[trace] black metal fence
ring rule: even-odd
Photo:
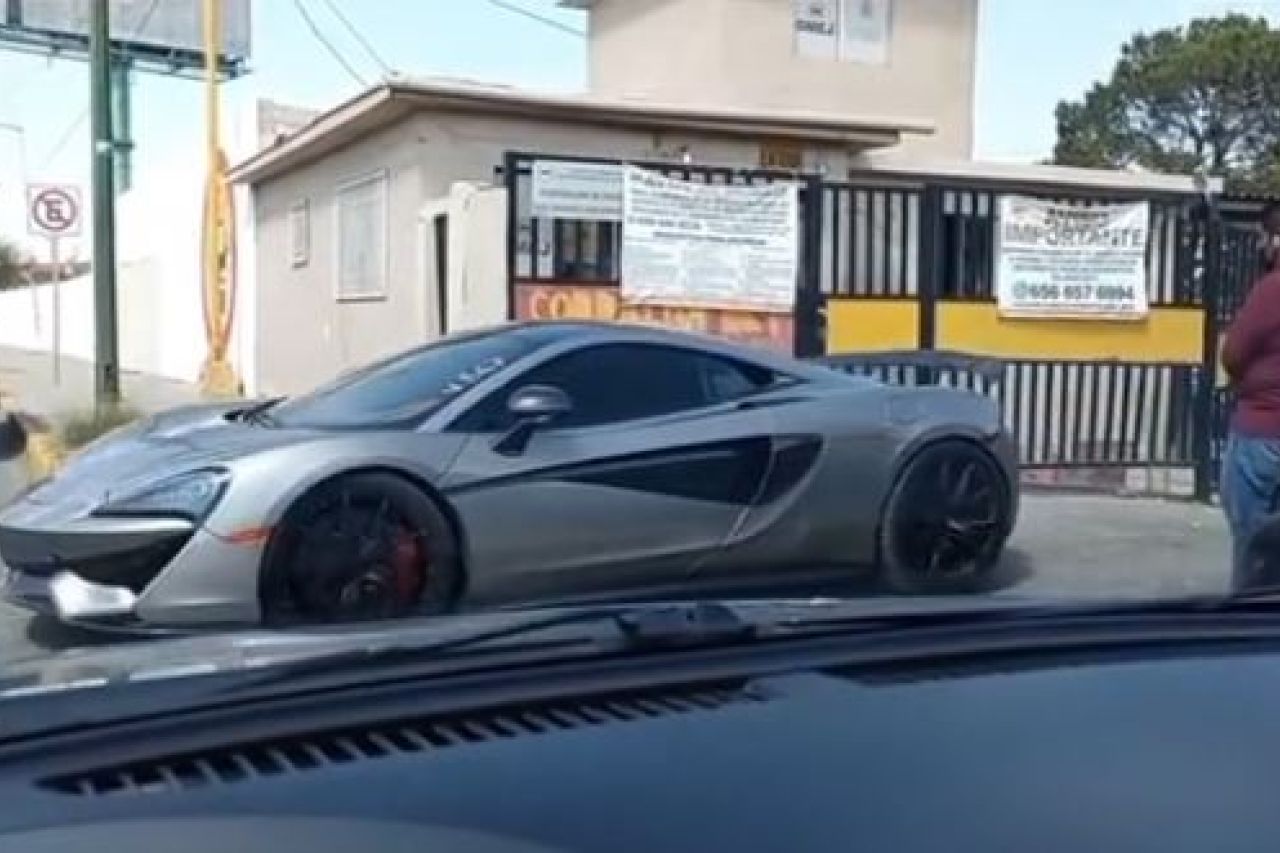
[[[1222,376],[1218,375],[1217,352],[1219,334],[1226,330],[1243,305],[1252,286],[1262,273],[1262,260],[1256,229],[1243,224],[1227,222],[1220,225],[1210,263],[1215,267],[1213,295],[1208,326],[1213,339],[1206,342],[1206,362],[1212,366],[1210,401],[1206,469],[1210,490],[1216,491],[1219,484],[1220,472],[1234,399]]]
[[[824,364],[849,373],[873,377],[890,384],[955,386],[999,399],[1006,424],[1019,444],[1022,465],[1028,468],[1195,467],[1195,432],[1191,408],[1171,405],[1175,398],[1192,396],[1199,368],[1110,362],[1051,360],[1000,360],[962,354],[875,353],[842,355],[820,359]]]
[[[896,180],[879,175],[854,182],[827,182],[822,184],[821,290],[825,295],[879,297],[913,297],[927,292],[937,299],[995,299],[996,225],[1000,196],[1013,192],[1025,192],[1050,201],[1084,207],[1124,200],[1144,200],[1151,204],[1151,238],[1149,248],[1149,301],[1154,306],[1200,304],[1201,294],[1193,257],[1199,243],[1199,204],[1185,196],[1140,195],[1114,191],[1069,191],[1059,188],[1006,186],[981,188],[904,176]],[[921,287],[922,277],[932,278],[927,289]]]

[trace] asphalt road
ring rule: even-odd
[[[1044,597],[1060,599],[1182,596],[1225,592],[1228,581],[1228,539],[1220,509],[1183,502],[1075,495],[1026,495],[1018,528],[994,580],[992,594]],[[88,645],[120,641],[60,626],[46,619],[33,619],[23,611],[0,604],[0,663]],[[22,485],[24,472],[20,460],[11,453],[0,455],[0,500]],[[854,583],[849,594],[864,594],[869,590]]]

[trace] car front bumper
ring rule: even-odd
[[[0,565],[5,571],[0,597],[23,608],[55,616],[62,622],[90,627],[135,630],[197,629],[258,623],[257,571],[262,549],[231,543],[185,520],[173,518],[100,518],[91,516],[48,526],[20,526],[0,523]]]
[[[128,627],[136,624],[135,610],[138,596],[129,588],[89,582],[70,571],[61,571],[51,577],[40,576],[17,570],[9,570],[4,578],[3,597],[10,602],[38,612],[56,616],[63,622],[101,627]]]
[[[15,604],[57,616],[64,621],[76,623],[115,623],[131,621],[140,595],[163,571],[191,539],[196,529],[191,523],[178,519],[125,519],[87,517],[64,523],[55,528],[0,526],[0,554],[7,569],[3,591],[4,597]]]

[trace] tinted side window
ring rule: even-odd
[[[469,430],[500,429],[510,425],[504,408],[507,396],[519,387],[530,385],[552,385],[565,391],[573,401],[574,411],[556,424],[562,429],[624,422],[685,411],[739,398],[772,384],[776,378],[771,371],[688,350],[652,345],[603,345],[574,352],[527,371],[518,381],[484,403],[457,426]]]

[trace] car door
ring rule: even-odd
[[[445,491],[467,532],[471,589],[479,598],[583,592],[682,580],[698,559],[720,546],[752,502],[770,466],[774,416],[745,402],[771,380],[766,371],[694,349],[633,343],[589,345],[532,368],[465,414],[455,427],[471,433],[447,479]],[[552,386],[565,392],[574,406],[567,416],[534,432],[521,452],[504,452],[495,445],[512,424],[505,402],[516,389],[534,385]]]

